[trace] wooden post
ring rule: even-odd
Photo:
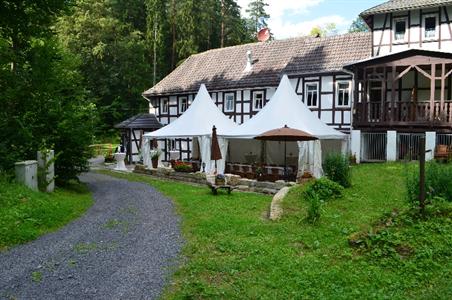
[[[445,76],[446,71],[446,67],[445,63],[442,64],[441,79],[441,90],[440,107],[438,113],[438,114],[440,117],[444,110],[445,92],[445,82],[446,78]],[[451,88],[449,87],[448,87],[449,89]]]
[[[392,80],[391,89],[391,115],[390,117],[391,123],[394,121],[395,117],[395,94],[396,76],[396,66],[392,66],[392,77],[391,82]],[[400,100],[399,98],[399,102],[400,104]]]
[[[379,118],[380,122],[386,121],[386,115],[385,117],[386,110],[387,104],[386,106],[387,94],[387,88],[388,84],[387,83],[388,79],[387,72],[387,68],[388,67],[384,66],[383,69],[384,74],[383,75],[384,81],[383,79],[382,86],[381,104],[380,109],[380,114]]]
[[[430,102],[430,121],[433,121],[434,117],[434,104],[435,98],[436,80],[436,64],[432,64],[431,67],[431,76],[430,81],[431,79]]]
[[[424,214],[425,208],[425,200],[426,196],[425,185],[425,160],[426,152],[425,137],[421,137],[420,140],[419,167],[420,171],[419,182],[419,205],[420,211],[423,215]]]

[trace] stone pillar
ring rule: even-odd
[[[16,181],[32,189],[37,191],[38,189],[37,170],[37,161],[33,160],[28,160],[30,161],[24,161],[15,163],[15,169]]]
[[[351,144],[350,148],[351,152],[351,155],[354,155],[356,158],[356,162],[359,163],[360,163],[361,159],[361,131],[359,130],[352,130],[351,133]]]
[[[427,150],[426,157],[426,161],[428,161],[433,160],[434,156],[434,152],[436,147],[436,132],[426,132],[426,152]]]
[[[41,170],[42,174],[38,173],[38,177],[41,176],[45,176],[45,178],[37,178],[42,182],[46,182],[47,186],[45,187],[45,191],[50,193],[54,191],[55,186],[54,179],[55,175],[54,170],[54,164],[53,162],[49,164],[47,163],[54,159],[54,150],[48,150],[47,154],[40,151],[37,152],[38,166],[39,169]]]
[[[397,159],[397,132],[395,131],[387,131],[387,136],[386,155],[386,160],[389,161],[396,161]]]

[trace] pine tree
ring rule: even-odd
[[[353,21],[348,31],[349,33],[356,32],[367,32],[369,31],[369,27],[367,25],[361,17],[359,17]]]
[[[250,19],[250,23],[252,27],[252,30],[256,30],[254,31],[257,32],[263,28],[269,27],[268,26],[267,21],[270,17],[268,13],[267,13],[265,9],[268,5],[264,0],[254,0],[249,3],[248,8],[246,11],[249,15]]]

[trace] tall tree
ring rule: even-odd
[[[312,28],[309,35],[315,37],[320,37],[333,36],[338,34],[337,27],[335,23],[328,23],[323,26],[316,26]]]
[[[369,31],[369,27],[367,25],[361,17],[357,17],[352,23],[348,31],[349,33],[356,32],[367,32]]]
[[[170,8],[172,4],[168,4],[168,1],[164,0],[147,0],[146,3],[147,27],[146,34],[147,45],[149,46],[150,54],[150,61],[152,64],[152,83],[154,84],[173,69],[173,60],[172,53],[173,48],[171,30],[172,22],[171,24]]]
[[[79,60],[62,48],[53,31],[55,19],[61,14],[69,10],[70,1],[25,1],[1,1],[0,34],[0,97],[2,103],[2,110],[0,110],[0,153],[0,170],[12,170],[15,160],[36,159],[36,152],[41,146],[52,147],[59,154],[55,165],[59,182],[74,178],[80,172],[87,169],[88,146],[92,141],[92,133],[95,107],[89,103],[78,68]]]
[[[144,33],[134,28],[132,24],[126,23],[115,17],[114,8],[109,0],[80,0],[77,5],[72,15],[62,18],[58,25],[59,35],[65,46],[73,53],[81,57],[81,71],[84,76],[86,86],[95,100],[100,112],[103,125],[102,130],[111,129],[114,124],[145,109],[146,105],[142,98],[141,94],[149,84],[152,72],[149,60],[149,52]]]
[[[269,27],[268,26],[267,21],[270,17],[270,16],[266,11],[266,7],[269,5],[263,0],[255,0],[250,2],[246,11],[249,15],[250,19],[251,28],[257,32],[263,28]]]
[[[222,0],[221,23],[221,47],[229,46],[251,42],[254,40],[254,35],[250,36],[247,30],[247,24],[246,20],[241,17],[240,12],[240,8],[235,0]]]

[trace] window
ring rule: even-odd
[[[253,106],[254,110],[261,110],[264,105],[264,96],[263,92],[253,92]]]
[[[349,81],[343,81],[341,82],[337,82],[337,96],[336,94],[337,100],[337,106],[349,106],[350,104],[350,86],[351,86]]]
[[[229,112],[234,111],[235,101],[235,97],[234,93],[229,93],[225,94],[225,111]]]
[[[437,23],[437,19],[435,15],[426,15],[428,16],[424,16],[424,38],[427,39],[435,39],[437,30],[436,31]]]
[[[394,20],[394,40],[400,42],[406,41],[405,40],[407,28],[407,19],[405,18],[399,18]]]
[[[179,97],[180,108],[180,112],[182,113],[186,111],[188,107],[188,101],[187,97],[181,97],[180,99]]]
[[[167,98],[163,98],[162,100],[161,107],[161,113],[163,114],[167,114],[169,111],[169,100]]]
[[[318,83],[306,83],[305,88],[305,96],[306,102],[305,102],[308,107],[317,107],[318,105]]]

